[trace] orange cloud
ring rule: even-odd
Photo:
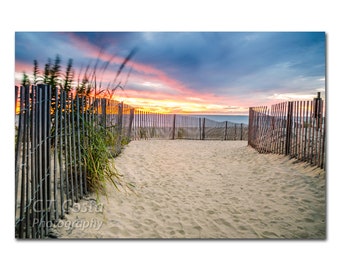
[[[113,97],[133,106],[155,112],[178,113],[223,113],[246,114],[249,109],[240,101],[230,97],[223,96],[219,96],[209,93],[198,93],[195,89],[191,89],[181,82],[169,76],[164,72],[151,66],[137,62],[132,59],[128,65],[133,67],[133,72],[129,78],[126,90],[117,90]],[[77,36],[70,34],[72,43],[86,53],[88,57],[96,59],[98,58],[102,61],[110,61],[111,65],[119,65],[124,61],[124,57],[114,56],[108,53],[89,43],[87,40],[81,39]],[[33,67],[33,59],[31,64],[16,61],[15,65],[16,75],[16,83],[20,83],[22,72],[32,73]],[[113,81],[117,71],[111,67],[102,74],[98,74],[96,83],[103,82],[102,87],[107,87],[108,83]],[[125,72],[116,83],[120,82],[123,84],[127,77],[128,68],[126,67]]]
[[[123,92],[117,92],[114,96],[114,98],[132,106],[154,112],[179,113],[191,113],[202,114],[206,113],[225,114],[248,114],[248,107],[236,100],[232,101],[231,100],[227,101],[223,98],[210,95],[203,95],[194,97],[188,96],[180,96],[159,92],[158,93],[145,91],[126,90]]]

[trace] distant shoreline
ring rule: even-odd
[[[247,115],[224,115],[202,114],[197,115],[193,114],[188,114],[189,116],[198,117],[204,117],[211,120],[219,122],[229,121],[229,122],[246,124],[248,125],[249,120],[249,116]]]

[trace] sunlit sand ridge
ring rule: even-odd
[[[243,141],[132,141],[115,161],[116,166],[121,174],[124,181],[135,184],[134,192],[128,191],[117,192],[114,187],[108,186],[108,197],[100,196],[100,207],[96,209],[91,208],[92,200],[82,200],[75,211],[70,212],[63,224],[73,224],[69,226],[58,226],[56,234],[61,238],[248,238],[286,238],[290,239],[311,238],[324,239],[326,234],[326,223],[325,172],[318,168],[311,167],[303,163],[297,163],[282,156],[258,153]]]

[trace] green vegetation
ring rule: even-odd
[[[113,156],[109,149],[116,146],[116,141],[113,134],[100,127],[96,127],[91,123],[86,123],[87,135],[84,139],[84,143],[82,147],[84,155],[84,161],[87,174],[87,180],[88,188],[92,191],[97,193],[105,193],[106,182],[109,181],[119,190],[119,175],[114,165],[112,160]]]
[[[94,104],[81,104],[81,110],[77,110],[74,103],[74,107],[66,109],[66,105],[61,105],[60,98],[62,91],[68,94],[72,89],[77,95],[73,96],[73,100],[85,98],[91,94],[95,96],[103,94],[111,99],[118,88],[124,90],[125,83],[123,85],[119,78],[124,68],[135,53],[136,49],[133,49],[124,60],[119,67],[113,81],[108,83],[106,87],[103,87],[103,81],[97,82],[98,71],[102,78],[104,73],[107,69],[112,59],[104,63],[103,67],[99,69],[99,58],[93,67],[88,65],[84,71],[80,71],[76,82],[75,80],[75,72],[73,68],[73,60],[69,59],[64,73],[61,64],[61,58],[58,54],[52,63],[50,58],[44,66],[43,74],[41,74],[37,60],[33,61],[33,79],[31,83],[29,76],[24,72],[22,82],[23,86],[46,84],[52,86],[52,95],[51,106],[53,113],[57,108],[60,113],[64,110],[72,110],[74,119],[80,119],[81,123],[75,126],[76,131],[81,135],[82,164],[85,168],[87,178],[86,181],[88,190],[97,194],[102,193],[106,194],[106,183],[110,182],[119,190],[132,187],[132,185],[127,183],[123,183],[121,178],[117,170],[114,165],[113,158],[118,153],[117,149],[121,149],[121,147],[129,142],[127,138],[118,136],[115,132],[108,131],[104,125],[100,125],[96,114],[89,120],[82,117],[87,114],[93,115]],[[54,119],[56,116],[52,114],[51,138],[57,132],[63,133],[67,131],[68,127],[64,127],[64,130],[59,129],[57,130],[55,126],[62,116],[59,112],[58,119]],[[59,97],[55,96],[55,89],[58,88]],[[61,149],[65,150],[66,144]],[[60,153],[62,157],[66,153]],[[130,74],[131,68],[127,77],[127,79]],[[54,142],[52,142],[52,147],[54,146]],[[85,133],[83,129],[87,129]]]

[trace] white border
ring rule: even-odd
[[[222,1],[128,1],[117,3],[110,1],[81,2],[77,1],[60,1],[51,3],[35,1],[23,1],[2,2],[2,14],[0,50],[0,75],[2,79],[0,105],[1,123],[1,179],[2,183],[1,210],[1,243],[4,247],[2,264],[25,269],[49,268],[54,269],[82,268],[100,269],[104,267],[138,269],[217,269],[221,268],[238,269],[327,269],[340,264],[334,250],[339,250],[339,181],[336,168],[339,167],[336,152],[340,150],[335,128],[339,120],[338,104],[339,96],[339,32],[335,25],[337,13],[336,1],[313,2],[307,1],[233,1],[233,3]],[[172,30],[185,31],[327,31],[327,90],[329,114],[328,131],[328,203],[328,235],[326,241],[158,241],[27,241],[15,241],[14,236],[14,209],[11,208],[14,190],[13,176],[14,168],[13,112],[14,50],[14,31],[168,31]]]

